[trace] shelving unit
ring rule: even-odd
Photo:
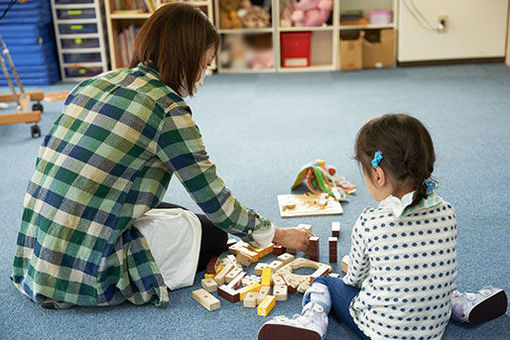
[[[220,47],[218,73],[248,73],[271,72],[308,72],[333,71],[339,69],[339,48],[340,32],[356,30],[367,30],[392,29],[397,30],[398,0],[334,0],[331,14],[327,24],[317,27],[281,27],[280,22],[282,12],[289,0],[272,0],[271,27],[260,29],[224,29],[220,28],[219,11],[219,0],[214,0],[216,26],[221,36],[222,43]],[[248,35],[263,34],[271,34],[271,39],[273,51],[273,61],[274,67],[266,69],[234,68],[225,67],[221,61],[225,42],[230,34]],[[311,32],[310,67],[282,67],[281,34],[288,32]],[[370,11],[376,9],[389,9],[393,11],[393,23],[377,25],[372,24],[362,25],[341,25],[340,15],[343,10],[363,10],[364,16],[368,17]]]
[[[111,59],[111,69],[115,69],[127,67],[126,63],[122,61],[121,50],[119,39],[119,35],[122,31],[130,28],[135,31],[142,26],[146,19],[150,17],[152,13],[148,12],[138,13],[128,13],[116,12],[114,9],[115,0],[105,0],[105,7],[109,47]],[[214,23],[213,8],[212,0],[207,0],[205,1],[181,1],[200,8],[208,17]],[[158,8],[163,5],[179,1],[157,0],[152,0],[155,8]],[[215,69],[214,63],[209,69]],[[132,44],[131,40],[128,44]]]
[[[96,75],[108,70],[108,59],[106,51],[105,35],[103,29],[103,17],[104,13],[102,0],[51,0],[51,4],[59,58],[61,74],[64,81],[78,81],[88,77]]]

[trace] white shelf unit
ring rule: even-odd
[[[108,70],[108,57],[106,51],[105,33],[103,29],[103,0],[51,0],[51,4],[59,58],[60,69],[63,81],[79,81],[85,78],[99,74]]]
[[[219,11],[219,0],[214,0],[215,18],[216,25],[222,41],[230,34],[272,34],[272,42],[274,63],[275,67],[268,69],[233,69],[225,67],[218,63],[218,73],[249,73],[272,72],[316,72],[333,71],[338,69],[340,32],[350,30],[394,29],[397,34],[398,0],[334,0],[332,12],[329,25],[317,27],[280,27],[280,17],[285,5],[289,0],[272,0],[271,6],[272,10],[272,23],[271,27],[260,29],[224,29],[220,28]],[[281,33],[287,32],[312,32],[311,40],[310,67],[281,67]],[[340,25],[340,15],[343,10],[362,10],[367,19],[371,10],[382,9],[391,9],[393,13],[393,20],[392,24],[375,25],[371,24],[363,25]]]
[[[153,13],[124,13],[114,11],[114,4],[116,0],[105,0],[105,7],[108,35],[109,47],[111,59],[111,69],[115,69],[129,67],[122,62],[118,37],[119,33],[128,27],[132,24],[138,29],[142,26],[146,19],[150,17]],[[157,0],[151,0],[156,9],[169,3],[178,2],[186,3],[200,8],[208,17],[210,21],[214,23],[213,8],[213,0],[185,1]],[[213,71],[216,67],[214,62],[209,69]]]

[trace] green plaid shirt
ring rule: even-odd
[[[135,68],[110,72],[82,82],[69,94],[61,116],[57,120],[40,148],[35,172],[28,186],[13,265],[13,281],[17,288],[39,304],[52,299],[79,305],[111,305],[129,301],[136,304],[151,302],[158,306],[168,306],[168,292],[145,240],[138,230],[132,226],[132,221],[160,203],[174,173],[197,204],[217,226],[253,244],[252,232],[256,230],[270,230],[271,223],[237,201],[219,177],[205,150],[199,130],[192,118],[190,109],[179,95],[159,80],[159,72],[141,63]]]

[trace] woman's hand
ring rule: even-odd
[[[298,249],[303,252],[307,252],[309,243],[309,238],[315,234],[307,231],[303,228],[293,227],[295,228],[283,228],[275,227],[275,233],[273,241],[275,243],[277,243],[287,248]]]

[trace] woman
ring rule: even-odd
[[[194,276],[198,261],[203,266],[213,254],[220,254],[225,248],[226,231],[241,237],[255,246],[262,247],[273,241],[291,248],[307,250],[309,234],[301,229],[281,229],[238,202],[219,177],[205,150],[198,128],[192,119],[190,109],[182,98],[195,93],[218,47],[219,38],[214,28],[200,10],[184,4],[173,4],[162,7],[151,16],[141,29],[136,41],[135,54],[129,69],[116,70],[82,82],[68,95],[62,114],[57,120],[42,145],[36,163],[36,169],[28,187],[14,261],[12,279],[17,288],[38,303],[49,308],[65,308],[74,305],[110,305],[129,301],[136,304],[151,302],[158,306],[166,306],[168,302],[167,282],[172,281],[172,276],[165,277],[160,271],[164,266],[166,274],[175,271],[175,262],[188,258]],[[206,216],[198,216],[181,209],[150,210],[159,206],[174,173]],[[157,240],[168,240],[174,244],[167,246]],[[195,252],[182,245],[194,246],[196,256],[189,255]],[[161,222],[175,221],[161,228]],[[168,249],[173,250],[169,264]],[[164,203],[163,208],[177,208]]]

